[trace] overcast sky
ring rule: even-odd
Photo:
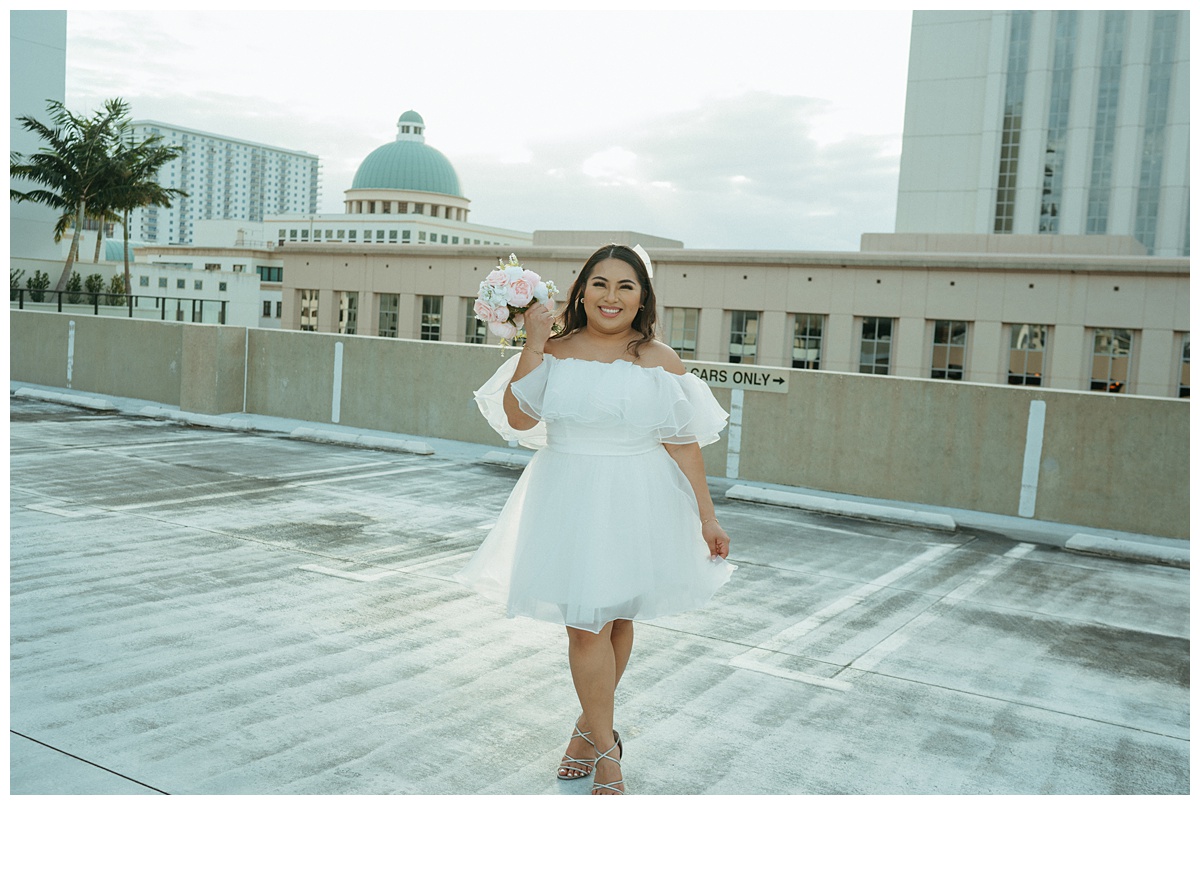
[[[893,231],[908,57],[910,12],[376,12],[180,12],[72,10],[68,15],[67,104],[86,113],[117,95],[131,102],[133,118],[156,120],[315,154],[321,158],[322,212],[342,212],[343,193],[367,153],[395,137],[399,114],[414,108],[426,119],[426,139],[453,162],[476,223],[518,229],[620,229],[679,239],[692,248],[857,250],[861,233]]]

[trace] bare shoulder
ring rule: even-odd
[[[550,337],[545,344],[544,353],[560,358],[564,358],[572,355],[574,342],[572,340],[573,332],[561,337]]]
[[[659,340],[654,340],[643,346],[638,358],[638,363],[648,368],[659,367],[673,374],[682,375],[687,373],[682,361],[674,349]]]

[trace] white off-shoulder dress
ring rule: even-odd
[[[506,599],[508,617],[524,616],[597,632],[614,619],[648,620],[702,607],[730,577],[737,566],[711,555],[702,537],[697,500],[689,481],[662,444],[713,443],[729,419],[706,385],[692,374],[679,375],[621,360],[611,363],[546,356],[539,366],[511,386],[520,408],[540,423],[525,432],[510,427],[503,406],[503,394],[514,374],[519,355],[511,357],[474,395],[481,412],[502,437],[537,450],[482,544],[456,579],[493,598]]]

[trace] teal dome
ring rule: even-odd
[[[398,120],[398,134],[396,140],[372,151],[361,163],[353,179],[351,189],[378,189],[420,191],[463,197],[456,171],[444,154],[424,143],[424,120],[417,112],[411,110],[404,113]]]
[[[124,261],[123,250],[123,240],[111,239],[105,239],[103,248],[105,261]],[[134,260],[134,249],[144,247],[143,243],[131,240],[129,243],[129,258],[132,263]]]

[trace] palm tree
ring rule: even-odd
[[[146,206],[170,207],[173,198],[189,196],[185,191],[175,188],[165,188],[160,185],[157,177],[162,166],[181,155],[184,149],[178,146],[163,145],[161,135],[152,135],[139,142],[134,142],[127,121],[121,121],[115,149],[109,165],[109,175],[103,198],[105,206],[122,225],[125,290],[127,295],[132,291],[129,263],[129,217],[132,210]]]
[[[129,105],[120,98],[106,101],[103,109],[86,118],[73,114],[60,101],[48,100],[47,107],[52,126],[26,116],[18,118],[23,128],[40,136],[46,144],[37,152],[26,157],[10,153],[10,179],[25,179],[40,186],[28,191],[19,191],[10,187],[10,199],[46,205],[61,212],[53,233],[57,243],[69,228],[74,226],[74,235],[63,272],[55,288],[62,291],[78,256],[80,240],[89,203],[98,198],[103,188],[110,158],[120,122],[128,116]]]

